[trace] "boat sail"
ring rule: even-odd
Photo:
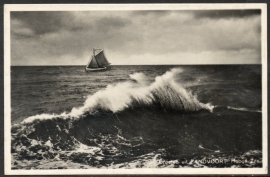
[[[85,71],[97,71],[104,70],[108,69],[108,67],[110,64],[104,54],[104,50],[102,49],[93,49],[93,54],[90,59],[87,65],[86,66]],[[97,53],[95,52],[98,51]]]

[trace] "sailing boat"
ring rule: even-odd
[[[108,67],[110,64],[104,54],[104,50],[102,49],[93,49],[93,54],[88,63],[86,66],[85,71],[99,71],[108,69]],[[97,53],[95,52],[98,51]]]

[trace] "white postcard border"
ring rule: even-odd
[[[268,163],[267,120],[268,116],[267,113],[267,5],[262,3],[236,3],[234,4],[5,4],[4,7],[4,150],[5,154],[4,159],[4,167],[6,175],[60,175],[67,174],[71,175],[78,174],[123,174],[268,174]],[[10,70],[11,63],[10,29],[10,12],[13,11],[85,11],[98,10],[102,11],[133,10],[214,10],[214,9],[218,10],[247,9],[261,9],[261,33],[262,83],[262,120],[263,144],[262,148],[263,158],[263,168],[185,168],[171,169],[167,168],[161,169],[150,168],[138,169],[72,169],[50,170],[11,170],[11,122],[11,93]]]

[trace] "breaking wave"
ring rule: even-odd
[[[59,115],[51,114],[43,114],[29,117],[22,122],[29,123],[36,119],[49,119],[57,117],[68,118],[78,118],[84,114],[87,113],[93,114],[100,110],[107,111],[112,111],[114,114],[125,109],[128,109],[136,107],[152,107],[158,104],[164,109],[168,109],[177,110],[183,112],[192,112],[204,109],[205,110],[212,111],[214,106],[207,104],[202,103],[197,100],[196,96],[192,95],[192,93],[188,91],[180,84],[175,81],[175,76],[179,75],[183,71],[179,68],[166,72],[164,75],[156,77],[154,82],[150,83],[147,77],[142,73],[136,73],[130,75],[131,81],[108,85],[106,89],[99,91],[92,95],[88,96],[83,106],[77,108],[73,108],[69,114],[65,112]]]

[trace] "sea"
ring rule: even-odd
[[[12,169],[56,169],[123,168],[243,168],[262,167],[262,65],[256,65],[125,65],[112,65],[109,70],[101,72],[85,72],[84,66],[11,66],[11,136]]]

